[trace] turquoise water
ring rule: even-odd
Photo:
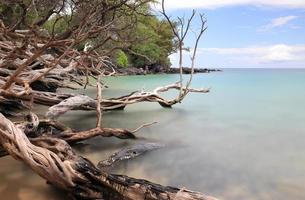
[[[126,127],[132,129],[143,123],[158,121],[156,125],[146,128],[137,133],[140,139],[135,141],[120,140],[113,138],[96,138],[76,147],[77,151],[97,163],[119,149],[142,141],[164,143],[166,147],[149,153],[134,160],[125,162],[117,166],[112,172],[150,180],[166,185],[173,185],[187,188],[215,196],[221,199],[232,200],[298,200],[305,199],[305,70],[269,69],[228,69],[223,72],[207,74],[199,74],[194,77],[193,87],[211,87],[211,92],[207,94],[190,94],[182,104],[177,105],[172,109],[165,109],[154,103],[144,103],[128,106],[125,111],[110,112],[103,115],[103,125],[109,127]],[[7,198],[14,199],[13,193],[8,192],[7,182],[11,184],[10,180],[23,180],[22,186],[15,184],[15,191],[27,191],[28,196],[36,195],[36,199],[62,199],[58,191],[54,191],[29,170],[19,171],[25,167],[6,157],[5,163],[0,159],[0,177],[10,176],[6,179],[0,178],[0,195],[5,193]],[[174,82],[178,79],[178,75],[154,75],[150,76],[137,76],[109,78],[104,81],[112,89],[106,89],[103,94],[109,96],[117,96],[143,88],[147,90]],[[95,112],[86,113],[72,112],[61,119],[76,128],[86,129],[95,126]],[[94,95],[95,90],[91,89],[88,94]],[[164,96],[170,97],[176,94],[171,93]],[[21,177],[27,177],[28,183]],[[14,172],[20,174],[14,177]],[[37,191],[38,184],[41,189]]]

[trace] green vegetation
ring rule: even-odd
[[[168,56],[175,51],[174,35],[168,23],[161,20],[153,14],[150,4],[154,0],[141,4],[136,12],[127,6],[121,6],[119,10],[111,10],[102,17],[104,21],[100,24],[106,24],[111,21],[116,28],[101,34],[95,35],[93,34],[91,38],[83,41],[75,46],[80,50],[84,48],[85,43],[90,42],[94,47],[98,46],[97,50],[101,55],[105,55],[109,57],[120,67],[126,67],[130,66],[134,67],[143,68],[147,66],[153,66],[160,65],[166,69],[171,65]],[[0,3],[0,18],[7,24],[15,25],[14,29],[27,29],[37,25],[47,30],[49,34],[62,37],[69,34],[69,30],[76,28],[83,22],[82,18],[87,12],[86,6],[92,3],[89,1],[86,3],[81,2],[82,7],[78,7],[74,8],[73,13],[66,12],[65,8],[69,7],[69,1],[62,1],[66,4],[59,3],[56,7],[58,13],[49,16],[49,11],[54,8],[54,4],[44,0],[40,0],[36,2],[36,7],[34,10],[30,0],[25,0],[17,1],[13,0],[10,2]],[[115,5],[118,1],[114,0],[107,3]],[[46,17],[47,20],[38,22],[36,19],[42,19]],[[113,21],[112,16],[116,16]]]
[[[118,66],[123,68],[124,67],[128,67],[128,58],[126,54],[121,50],[120,49],[117,53],[116,63]]]
[[[171,30],[169,25],[165,22],[160,20],[154,16],[149,17],[142,17],[138,24],[135,35],[139,38],[140,42],[135,44],[130,47],[131,51],[131,59],[134,66],[139,67],[143,67],[141,66],[156,64],[169,67],[170,63],[168,57],[174,50],[173,39],[173,34]]]

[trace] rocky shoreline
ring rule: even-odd
[[[129,67],[127,68],[119,68],[115,69],[119,74],[124,75],[139,75],[158,74],[178,74],[180,73],[180,69],[178,68],[172,68],[166,69],[162,67],[157,67],[149,68],[147,67],[146,69],[133,67]],[[205,73],[216,72],[220,72],[223,70],[218,69],[200,68],[194,68],[194,73]],[[191,71],[192,69],[188,67],[183,67],[183,74],[191,74]]]

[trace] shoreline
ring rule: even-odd
[[[127,68],[116,68],[115,71],[119,73],[117,74],[124,75],[142,75],[161,74],[180,74],[180,68],[173,68],[165,69],[161,67],[157,68],[153,68],[144,70],[143,68],[129,67]],[[201,73],[221,72],[224,71],[220,69],[204,68],[194,68],[194,74]],[[183,67],[182,72],[183,70],[183,74],[191,74],[192,69],[188,67]]]

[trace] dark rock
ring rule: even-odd
[[[218,72],[222,70],[217,69],[213,69],[201,68],[194,68],[194,73],[203,73]],[[167,73],[173,74],[180,73],[180,68],[170,68]],[[182,72],[183,70],[183,74],[191,74],[192,70],[192,69],[187,67],[183,67]]]
[[[167,68],[160,65],[153,65],[149,66],[145,66],[143,70],[143,68],[130,67],[126,68],[119,68],[115,69],[119,74],[128,75],[137,75],[156,74],[178,74],[180,73],[180,69],[178,68]],[[218,69],[198,68],[194,68],[194,73],[204,73],[217,72],[222,71]],[[183,70],[183,74],[191,74],[192,69],[188,67],[183,67],[182,72]]]

